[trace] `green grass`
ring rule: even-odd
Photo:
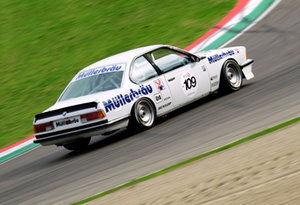
[[[51,1],[29,0],[0,0],[0,81],[1,85],[0,90],[0,149],[32,135],[32,122],[34,115],[43,111],[54,103],[66,85],[77,72],[86,66],[105,57],[133,48],[154,44],[169,44],[184,48],[200,37],[220,21],[235,4],[238,0],[189,0],[185,1],[179,0],[154,0],[150,1],[142,0],[100,0],[96,1],[90,0],[69,0]]]
[[[243,143],[276,131],[282,128],[289,126],[298,122],[300,122],[300,117],[299,117],[297,118],[296,118],[278,125],[267,129],[237,141],[219,148],[184,161],[157,172],[135,180],[104,192],[86,199],[75,203],[72,205],[80,205],[88,202],[102,197],[117,191],[121,189],[135,185],[144,181],[146,181],[161,175],[165,174],[181,167],[195,161],[203,158],[220,152],[228,149],[235,146],[239,145]]]

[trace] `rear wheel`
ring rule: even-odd
[[[242,86],[243,81],[243,77],[242,72],[240,67],[235,61],[230,59],[231,60],[227,60],[223,65],[221,72],[221,80],[220,89],[224,91],[235,91],[239,90]]]
[[[91,139],[91,137],[87,137],[89,138],[82,138],[75,141],[71,143],[65,144],[63,145],[64,147],[65,148],[72,151],[79,151],[84,149],[87,148],[88,145]]]
[[[134,104],[133,108],[129,125],[129,127],[131,130],[138,129],[147,129],[153,127],[155,123],[156,119],[156,110],[153,104],[149,99],[145,98],[139,100]]]

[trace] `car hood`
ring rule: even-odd
[[[219,51],[217,50],[219,49],[213,49],[215,50],[203,51],[202,51],[194,53],[196,55],[200,57],[206,56]]]
[[[215,49],[204,51],[195,52],[194,55],[196,55],[200,57],[211,55],[222,52],[225,52],[229,50],[232,50],[239,47],[227,47],[223,48]]]

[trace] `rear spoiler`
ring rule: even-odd
[[[97,105],[99,105],[95,102],[90,102],[88,103],[80,104],[68,107],[66,107],[59,109],[51,111],[45,112],[35,115],[35,121],[46,118],[58,115],[60,115],[64,112],[66,112],[68,113],[76,111],[90,108],[94,108],[97,109]]]

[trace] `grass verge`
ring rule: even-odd
[[[139,179],[134,180],[130,182],[109,190],[81,201],[79,202],[74,203],[73,205],[80,205],[88,202],[102,197],[109,194],[117,191],[124,188],[129,187],[156,177],[172,171],[185,165],[195,161],[211,155],[228,149],[230,148],[251,140],[262,136],[271,133],[280,129],[286,127],[295,123],[300,122],[300,117],[299,117],[283,123],[267,129],[257,133],[244,138],[232,143],[219,148],[214,150],[200,155],[184,161],[174,165],[162,170],[146,176]]]
[[[237,0],[166,0],[162,1],[158,0],[147,1],[135,0],[128,1],[124,0],[69,0],[51,1],[29,0],[0,0],[0,23],[0,84],[0,120],[0,149],[26,138],[32,135],[32,122],[34,115],[41,112],[53,104],[72,77],[82,68],[101,59],[117,53],[138,47],[154,44],[169,44],[180,47],[186,47],[213,27],[233,8]]]

